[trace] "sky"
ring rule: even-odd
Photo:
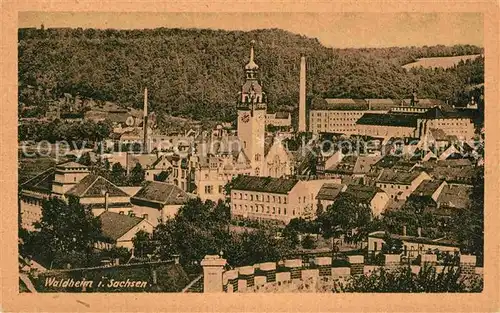
[[[356,47],[376,47],[409,46],[469,44],[483,46],[483,18],[481,13],[342,13],[236,13],[144,13],[140,12],[128,13],[96,12],[19,12],[18,27],[39,27],[43,23],[45,28],[60,27],[138,29],[164,27],[169,28],[203,28],[233,30],[247,30],[269,28],[279,28],[318,39],[324,45],[337,48]]]

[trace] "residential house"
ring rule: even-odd
[[[41,219],[43,200],[53,197],[57,197],[65,199],[70,196],[77,197],[82,205],[90,205],[94,214],[98,215],[104,211],[106,207],[122,210],[128,210],[131,206],[129,202],[130,196],[125,192],[105,178],[97,175],[91,174],[88,168],[84,165],[74,162],[66,162],[49,169],[30,179],[21,185],[20,204],[22,227],[29,230],[34,230],[33,223]]]
[[[291,219],[300,217],[307,218],[314,218],[315,212],[317,201],[315,198],[324,183],[339,183],[339,180],[321,180],[301,181],[294,179],[265,177],[249,176],[239,176],[232,181],[231,196],[231,211],[233,215],[246,218],[263,219],[270,219],[288,223]]]
[[[169,219],[174,217],[178,210],[192,197],[178,187],[174,185],[162,182],[148,181],[130,200],[133,206],[130,211],[136,215],[141,217],[150,222],[154,226],[164,222]]]
[[[392,169],[384,169],[379,176],[376,181],[376,186],[380,188],[386,192],[391,199],[400,200],[404,200],[419,186],[422,181],[426,180],[430,180],[432,178],[424,171],[413,171],[409,172],[405,171],[400,171]]]
[[[329,206],[332,205],[339,195],[342,192],[346,191],[347,185],[343,184],[329,183],[324,183],[318,192],[315,198],[317,201],[317,208],[320,208],[324,210]]]
[[[443,238],[432,239],[427,237],[402,235],[396,234],[390,234],[390,238],[394,240],[401,240],[403,250],[402,255],[407,259],[414,259],[420,255],[430,252],[450,253],[451,254],[460,252],[459,244],[457,242]],[[368,234],[368,253],[371,255],[376,255],[382,250],[385,243],[385,237],[386,235],[384,231],[378,231]]]
[[[101,230],[103,237],[96,245],[96,248],[103,250],[107,250],[113,247],[123,247],[131,250],[134,248],[132,240],[139,231],[143,231],[149,233],[153,233],[153,225],[145,219],[134,216],[107,211],[98,216],[101,222]]]
[[[349,185],[345,191],[345,192],[340,194],[338,199],[343,196],[348,196],[352,198],[361,205],[365,205],[371,209],[372,216],[376,217],[380,216],[383,212],[389,200],[389,197],[386,192],[379,188],[374,186],[356,185]]]

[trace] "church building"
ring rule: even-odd
[[[266,130],[267,97],[258,79],[259,68],[254,59],[254,40],[250,50],[250,59],[245,68],[245,81],[239,94],[237,106],[238,111],[237,132],[241,148],[250,161],[253,176],[269,176],[278,178],[291,175],[293,171],[293,165],[291,155],[284,146],[273,138],[266,138]]]

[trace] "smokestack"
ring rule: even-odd
[[[104,197],[105,195],[105,211],[108,211],[109,199],[109,194],[106,190]]]
[[[149,153],[148,140],[148,115],[147,100],[148,102],[147,95],[147,86],[144,90],[144,95],[143,122],[143,133],[144,137],[143,142],[143,149],[145,149],[146,153]]]
[[[302,56],[301,59],[300,71],[299,104],[299,124],[298,131],[301,132],[305,132],[306,130],[306,107],[305,109],[306,103],[306,61],[305,56]]]

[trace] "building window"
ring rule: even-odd
[[[219,188],[219,194],[222,194],[223,192],[223,186],[221,185],[220,184],[218,190]]]
[[[285,207],[283,210],[283,214],[286,215],[287,214],[286,209]]]
[[[253,201],[253,195],[251,193],[250,197],[250,201]]]
[[[205,186],[205,193],[208,194],[212,194],[213,192],[213,187],[212,185],[209,185]]]
[[[281,208],[278,207],[278,214],[281,214]]]

